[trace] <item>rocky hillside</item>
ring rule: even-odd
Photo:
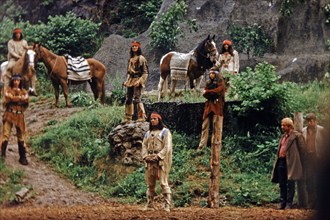
[[[293,16],[281,16],[280,10],[281,0],[188,0],[188,8],[187,19],[197,19],[198,32],[190,33],[186,26],[181,26],[185,33],[185,38],[180,39],[176,50],[180,52],[188,52],[209,34],[216,34],[216,42],[219,49],[222,41],[228,37],[228,29],[230,24],[243,25],[260,24],[273,41],[272,50],[261,58],[247,58],[246,54],[240,54],[241,70],[249,66],[253,67],[256,63],[265,60],[276,66],[278,74],[282,75],[282,79],[303,82],[322,78],[326,72],[330,72],[330,52],[327,48],[326,42],[330,37],[330,26],[325,24],[324,6],[330,0],[308,0],[303,3],[297,3],[293,9]],[[120,74],[123,80],[125,76],[131,38],[130,40],[119,35],[120,26],[113,16],[119,2],[112,0],[107,1],[103,0],[94,1],[88,0],[55,1],[51,4],[45,5],[45,1],[24,1],[16,1],[28,11],[24,16],[34,22],[38,20],[46,20],[48,15],[63,14],[67,11],[72,11],[85,18],[89,18],[102,23],[102,29],[110,34],[104,41],[95,57],[104,63],[108,70],[109,78],[113,79],[116,74]],[[163,54],[151,50],[148,30],[135,39],[142,42],[142,48],[147,58],[151,72],[146,90],[156,89],[159,78],[159,60]],[[165,11],[174,0],[164,0],[159,12]]]
[[[295,13],[290,17],[285,17],[281,15],[279,11],[281,0],[260,0],[256,1],[244,0],[188,0],[189,7],[187,18],[192,19],[196,18],[199,27],[199,31],[194,33],[190,33],[187,27],[182,27],[185,31],[185,38],[179,40],[177,51],[184,52],[188,52],[209,34],[216,34],[216,41],[219,48],[222,41],[228,37],[228,28],[230,24],[243,25],[249,25],[255,23],[262,25],[265,31],[272,37],[273,43],[273,47],[272,51],[261,58],[250,58],[249,60],[245,54],[240,54],[241,64],[242,71],[248,66],[252,67],[257,63],[264,59],[277,67],[278,74],[282,75],[282,79],[295,81],[306,82],[318,78],[322,78],[326,72],[330,72],[330,52],[326,46],[326,40],[330,38],[330,27],[325,25],[325,18],[322,8],[326,4],[326,0],[312,0],[308,1],[304,4],[297,4],[293,11]],[[105,63],[112,77],[117,73],[125,75],[126,64],[128,57],[129,46],[132,39],[126,39],[120,36],[114,34],[106,38],[102,46],[94,57]],[[159,69],[158,64],[162,55],[150,50],[150,41],[147,31],[136,39],[142,42],[143,48],[142,48],[148,59],[151,72],[147,89],[156,89],[159,78]],[[165,11],[173,1],[169,0],[165,0],[162,5],[160,12]]]

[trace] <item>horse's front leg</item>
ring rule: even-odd
[[[55,107],[57,107],[58,109],[59,105],[59,83],[54,81],[55,80],[52,80],[52,84],[54,88],[55,94]]]
[[[189,79],[190,84],[190,88],[193,93],[194,91],[195,85],[194,84],[194,80],[191,76]]]
[[[65,79],[62,79],[60,80],[62,88],[66,103],[66,107],[69,107],[67,108],[71,107],[69,100],[69,94],[67,82]]]
[[[203,75],[201,76],[200,77],[196,79],[196,90],[198,93],[202,91],[200,91],[201,85],[201,83],[204,77]]]

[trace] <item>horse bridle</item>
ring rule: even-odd
[[[217,51],[217,48],[215,47],[210,48],[212,49],[208,48],[207,50],[207,54],[206,55],[197,50],[197,53],[203,57],[207,59],[208,59],[212,56],[216,56],[216,53],[212,54],[214,51]],[[207,44],[207,42],[204,43]]]

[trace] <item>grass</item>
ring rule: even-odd
[[[11,202],[15,201],[15,193],[21,189],[23,187],[22,182],[24,175],[25,174],[21,171],[12,169],[6,166],[5,165],[1,159],[0,160],[0,203]]]

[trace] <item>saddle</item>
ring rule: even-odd
[[[65,55],[65,57],[67,60],[67,68],[68,80],[79,81],[83,81],[92,79],[91,78],[90,71],[90,67],[86,59],[80,56],[76,57],[73,57],[69,55]]]

